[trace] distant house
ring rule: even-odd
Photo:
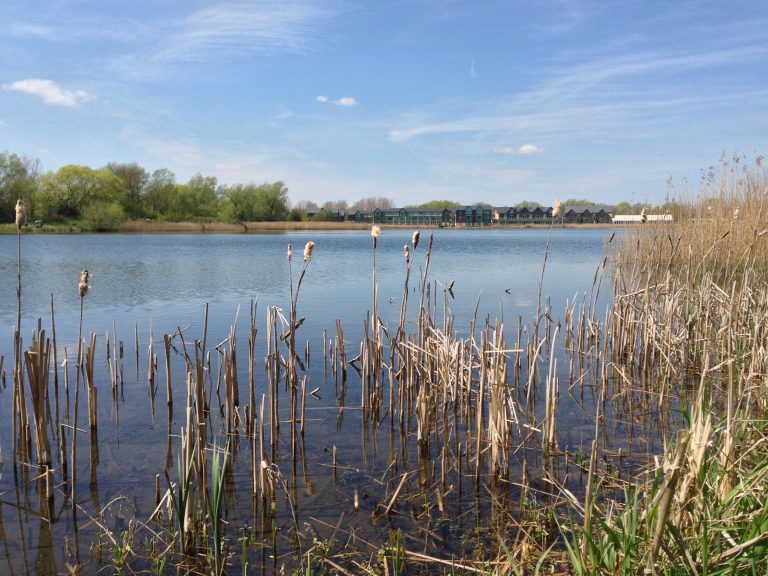
[[[481,227],[495,225],[512,225],[547,224],[552,223],[553,207],[529,206],[516,207],[506,206],[494,207],[478,204],[459,206],[452,208],[377,208],[372,211],[357,211],[347,215],[348,219],[358,223],[370,223],[390,225],[443,227],[447,226],[468,227]],[[640,215],[625,215],[613,216],[613,207],[605,205],[580,205],[564,207],[556,223],[585,224],[631,223],[640,220]],[[671,215],[647,215],[647,221],[660,222],[672,221]],[[341,213],[338,218],[343,219],[345,214]]]
[[[371,221],[378,224],[402,225],[425,226],[446,226],[452,224],[452,215],[450,210],[446,208],[436,208],[432,209],[420,208],[394,208],[388,209],[376,208],[371,215]],[[361,214],[361,221],[366,221]],[[356,221],[358,217],[356,214]]]
[[[492,219],[494,224],[503,225],[514,223],[516,220],[516,209],[513,207],[509,207],[506,206],[502,207],[497,207],[493,209],[493,215]]]
[[[611,214],[613,209],[611,206],[588,205],[586,206],[579,206],[565,207],[563,213],[563,221],[567,223],[576,224],[605,223],[612,223],[612,218]]]

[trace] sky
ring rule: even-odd
[[[216,177],[219,184],[285,182],[292,202],[389,197],[399,206],[439,199],[506,206],[530,199],[551,206],[556,198],[586,198],[598,203],[637,202],[662,203],[667,197],[698,188],[701,175],[725,156],[744,155],[746,163],[768,150],[768,0],[478,0],[329,0],[223,1],[208,0],[4,0],[0,5],[0,150],[38,159],[46,172],[71,164],[100,168],[110,162],[138,163],[148,171],[170,169],[182,183],[198,173]]]

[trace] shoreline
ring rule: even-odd
[[[251,222],[237,223],[215,222],[205,223],[183,222],[168,222],[133,220],[124,223],[115,231],[94,231],[84,230],[72,224],[45,224],[39,228],[27,225],[22,233],[29,234],[187,234],[236,234],[303,231],[341,231],[370,230],[372,223],[345,222]],[[561,223],[553,226],[545,224],[494,225],[475,227],[450,227],[407,225],[380,225],[382,229],[461,230],[469,231],[486,230],[503,230],[548,229],[552,227],[556,229],[635,228],[639,226],[635,224],[577,224]],[[15,225],[11,223],[6,225],[0,225],[0,234],[16,234]]]

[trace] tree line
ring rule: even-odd
[[[338,219],[340,214],[379,207],[387,208],[393,205],[392,199],[376,197],[364,198],[349,206],[346,201],[328,201],[321,207],[312,202],[299,202],[291,208],[287,187],[283,181],[272,182],[220,185],[215,177],[196,174],[186,183],[178,182],[174,173],[164,168],[150,172],[136,163],[110,163],[98,169],[80,165],[67,165],[55,171],[42,172],[39,160],[3,151],[0,155],[0,215],[6,223],[14,219],[16,199],[22,198],[25,202],[30,218],[50,222],[81,221],[94,230],[114,230],[126,219],[154,219],[164,221],[225,221],[234,222],[257,221],[305,220],[312,216],[316,219]]]
[[[185,183],[177,182],[175,174],[164,167],[150,172],[136,163],[110,163],[98,169],[80,165],[67,165],[55,171],[43,172],[39,160],[3,151],[0,155],[0,215],[6,223],[14,220],[16,199],[24,199],[31,220],[39,219],[48,222],[81,221],[94,230],[114,230],[126,219],[153,219],[165,221],[225,221],[229,222],[299,220],[335,221],[352,218],[356,211],[372,211],[376,208],[394,208],[393,199],[385,197],[368,197],[351,204],[344,200],[332,200],[320,205],[311,201],[300,201],[291,206],[286,185],[281,181],[274,182],[220,185],[215,177],[197,174]],[[452,208],[461,204],[448,200],[434,200],[414,207],[425,208]],[[621,202],[614,209],[615,214],[639,212],[643,205]],[[588,200],[571,199],[564,201],[565,206],[591,204]],[[515,206],[532,208],[541,205],[536,202],[524,201]]]

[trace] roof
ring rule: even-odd
[[[597,213],[601,211],[608,213],[613,212],[614,208],[613,206],[605,205],[596,205],[593,204],[589,205],[565,205],[563,208],[563,213],[566,213],[572,210],[577,213],[582,213],[588,210],[591,213]]]

